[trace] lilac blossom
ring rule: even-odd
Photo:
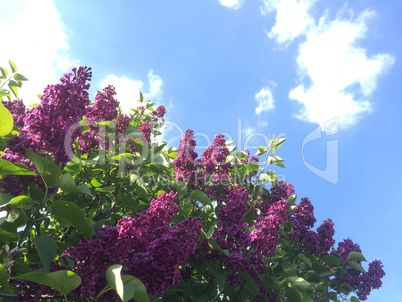
[[[16,126],[21,127],[24,125],[24,121],[23,121],[25,113],[26,108],[21,99],[16,99],[12,101],[2,101],[3,105],[9,110],[13,117],[14,123]]]
[[[185,133],[184,137],[180,141],[177,156],[174,160],[173,164],[175,171],[176,176],[175,177],[176,180],[185,181],[189,181],[194,179],[196,168],[195,161],[198,155],[194,150],[196,143],[193,138],[194,138],[194,132],[188,128]]]
[[[260,252],[264,255],[269,257],[274,255],[276,248],[278,244],[279,236],[279,230],[282,225],[288,220],[289,212],[289,204],[285,201],[277,201],[272,205],[264,216],[260,216],[257,220],[255,224],[256,228],[250,232],[250,236],[252,244],[256,251]]]
[[[72,73],[66,74],[60,79],[61,83],[47,86],[42,94],[40,104],[26,111],[23,121],[24,126],[20,129],[19,142],[18,146],[24,146],[38,153],[53,155],[56,163],[67,162],[69,159],[65,151],[64,144],[66,136],[72,137],[71,143],[78,136],[78,132],[69,133],[70,127],[80,121],[84,115],[85,109],[89,102],[88,93],[89,86],[88,82],[92,77],[91,69],[86,67],[74,68]]]
[[[177,197],[177,193],[168,193],[163,193],[150,203],[150,207],[145,211],[136,214],[134,218],[128,216],[121,219],[116,227],[107,226],[99,230],[99,236],[83,240],[75,247],[67,249],[62,256],[73,258],[76,262],[73,270],[82,277],[82,283],[80,287],[80,293],[86,297],[94,296],[106,285],[105,272],[108,267],[113,264],[121,264],[125,266],[124,273],[136,276],[146,284],[149,294],[153,295],[162,293],[180,281],[182,277],[178,267],[184,264],[189,255],[194,254],[202,226],[199,218],[190,217],[174,226],[171,225],[172,218],[178,213],[178,207],[174,201]],[[105,295],[102,299],[110,300],[112,297]]]

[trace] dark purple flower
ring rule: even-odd
[[[12,115],[14,120],[14,124],[19,127],[22,127],[24,124],[23,120],[24,118],[26,108],[21,99],[16,99],[12,101],[2,101],[3,105],[9,110]]]
[[[143,138],[142,138],[144,142],[150,143],[151,141],[151,134],[153,125],[151,121],[147,120],[139,126],[139,130],[144,134]]]
[[[214,172],[228,173],[230,168],[231,168],[231,164],[226,162],[226,159],[229,154],[229,150],[227,148],[225,143],[226,141],[223,134],[218,134],[215,138],[212,146],[209,146],[204,152],[199,160],[197,160],[197,164],[200,169],[199,173],[205,178],[209,178]]]
[[[161,105],[157,107],[153,113],[157,118],[163,118],[166,112],[166,108],[162,105]]]
[[[265,216],[258,217],[255,226],[257,227],[250,232],[250,237],[255,251],[260,252],[266,256],[273,256],[277,247],[279,238],[279,230],[282,225],[288,220],[289,214],[289,204],[285,201],[278,201],[270,207]]]
[[[88,120],[97,121],[110,121],[116,118],[118,114],[119,102],[115,98],[116,93],[114,87],[109,85],[103,89],[103,92],[100,92],[96,95],[94,105],[86,107],[85,115]]]
[[[88,82],[92,77],[91,69],[86,67],[79,67],[78,69],[74,68],[72,73],[66,74],[60,79],[61,83],[47,86],[41,98],[40,104],[33,108],[26,111],[24,119],[24,125],[20,130],[20,137],[22,145],[31,149],[36,152],[47,154],[54,156],[56,163],[66,162],[70,159],[66,152],[66,148],[71,149],[73,142],[79,133],[76,129],[70,128],[81,120],[85,112],[85,107],[89,104],[88,92],[89,86]],[[68,146],[65,146],[66,137],[68,140]]]
[[[180,142],[178,150],[177,157],[174,159],[173,164],[175,171],[176,176],[175,177],[176,180],[185,181],[189,181],[194,179],[196,168],[195,161],[198,155],[194,150],[196,143],[193,138],[195,133],[191,130],[187,129],[183,138]]]
[[[182,276],[178,266],[183,266],[187,258],[195,252],[202,226],[199,218],[190,217],[172,227],[172,219],[178,212],[178,206],[174,203],[178,193],[162,193],[152,202],[147,210],[136,214],[134,218],[128,216],[119,220],[117,227],[107,226],[99,230],[99,236],[83,240],[75,247],[67,249],[62,256],[73,258],[76,262],[73,270],[82,277],[80,292],[84,297],[94,297],[106,284],[105,273],[108,267],[113,264],[121,264],[125,267],[123,273],[135,276],[144,282],[150,295],[160,294],[179,282]],[[111,294],[100,297],[106,301],[116,300],[115,296]]]

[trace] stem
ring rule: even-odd
[[[5,80],[0,86],[0,89],[4,87],[3,86],[13,77],[11,75],[6,79]]]

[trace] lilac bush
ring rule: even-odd
[[[47,86],[37,106],[27,110],[20,99],[2,101],[1,113],[8,122],[0,137],[0,248],[4,250],[0,255],[0,297],[5,301],[43,301],[61,299],[68,301],[297,301],[365,301],[373,289],[380,288],[385,274],[381,260],[367,263],[358,244],[349,239],[334,243],[335,223],[329,218],[317,225],[312,202],[306,197],[297,202],[294,185],[277,179],[268,165],[282,166],[282,159],[271,153],[280,147],[285,139],[272,139],[267,146],[259,146],[255,156],[247,150],[237,152],[221,133],[199,156],[195,151],[194,131],[187,129],[177,148],[169,148],[157,138],[163,125],[166,108],[162,105],[156,107],[140,95],[139,106],[128,113],[121,112],[114,87],[108,86],[96,94],[94,102],[90,102],[88,90],[92,73],[89,67],[78,67],[61,78],[60,83]]]

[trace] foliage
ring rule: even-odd
[[[362,265],[366,261],[358,245],[348,238],[334,247],[334,224],[329,218],[315,229],[314,207],[308,198],[302,198],[298,203],[293,186],[277,179],[276,174],[269,170],[271,165],[283,166],[283,159],[273,152],[280,148],[285,139],[272,139],[267,146],[258,146],[258,152],[252,157],[247,150],[239,150],[220,133],[200,157],[195,151],[196,142],[192,130],[187,130],[178,148],[170,147],[158,139],[164,120],[165,108],[144,100],[142,93],[138,105],[128,116],[120,110],[113,86],[97,93],[93,103],[88,93],[91,68],[79,67],[62,77],[60,83],[46,87],[37,106],[27,110],[21,100],[11,100],[10,93],[2,89],[2,94],[10,98],[0,106],[0,208],[0,296],[7,301],[40,301],[60,299],[67,301],[265,301],[354,301],[365,300],[372,289],[379,288],[384,274],[380,260],[371,261],[366,272]],[[1,68],[2,77],[16,98],[14,82],[21,84],[26,78],[16,73],[16,66],[10,61],[13,81],[5,68]]]

